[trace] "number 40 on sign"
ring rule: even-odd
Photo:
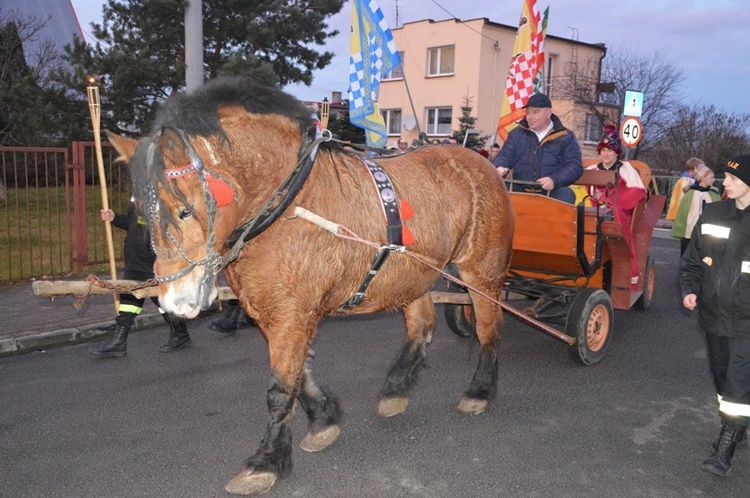
[[[631,148],[637,146],[640,142],[642,138],[642,126],[641,122],[637,117],[629,116],[622,121],[620,131],[621,140],[625,146]]]

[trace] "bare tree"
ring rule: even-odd
[[[40,37],[49,19],[40,19],[34,16],[20,17],[16,11],[0,11],[0,145],[26,145],[31,144],[42,145],[49,134],[55,131],[54,122],[60,118],[51,109],[50,104],[62,89],[55,85],[53,78],[62,63],[62,56],[56,49],[52,41]],[[32,51],[27,51],[30,46],[34,47]]]
[[[750,151],[750,114],[729,113],[717,110],[714,106],[695,105],[691,107],[682,106],[677,109],[669,126],[665,129],[661,140],[654,148],[651,155],[657,168],[670,172],[681,172],[687,159],[691,157],[699,157],[710,167],[718,172],[728,159],[737,154]]]
[[[571,98],[578,104],[587,105],[587,113],[595,116],[603,131],[603,126],[609,123],[619,125],[626,89],[644,93],[644,109],[641,117],[644,133],[641,143],[631,152],[630,157],[636,159],[640,155],[647,155],[663,138],[665,131],[672,125],[675,110],[681,105],[683,98],[681,87],[685,77],[684,72],[662,58],[658,53],[648,56],[640,54],[632,50],[615,48],[610,50],[604,60],[594,59],[579,61],[575,68],[570,69],[577,74],[567,74],[557,79],[558,91],[558,98]]]
[[[680,106],[684,98],[681,87],[685,78],[684,72],[662,58],[658,52],[650,56],[643,55],[628,49],[616,49],[604,61],[602,72],[602,81],[615,83],[616,91],[610,94],[602,94],[602,102],[615,105],[622,110],[625,91],[630,90],[638,91],[644,94],[643,114],[640,118],[643,126],[643,139],[631,156],[636,159],[640,154],[647,155],[661,140],[673,121],[675,112]]]
[[[7,82],[21,74],[25,73],[37,80],[40,85],[44,86],[51,82],[50,75],[62,63],[62,57],[52,41],[47,39],[40,39],[42,32],[50,20],[50,16],[40,19],[35,16],[25,17],[20,17],[16,10],[4,11],[0,10],[0,73],[0,81]],[[24,51],[24,45],[29,42],[35,42],[35,48],[33,52]]]

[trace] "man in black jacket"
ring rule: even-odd
[[[703,470],[726,477],[737,444],[746,440],[747,427],[750,419],[750,154],[735,157],[727,163],[723,184],[727,198],[725,201],[707,204],[693,231],[692,238],[680,262],[680,279],[684,306],[689,309],[699,308],[699,323],[706,336],[709,363],[717,393],[722,428],[712,454],[703,464]]]
[[[127,214],[116,214],[110,209],[102,209],[100,214],[103,221],[110,222],[115,226],[127,231],[124,244],[124,256],[125,262],[124,279],[129,280],[146,281],[154,277],[153,266],[156,259],[149,242],[149,237],[144,218],[137,214],[135,204],[131,200],[129,204]],[[92,350],[92,354],[101,358],[110,357],[122,357],[127,355],[127,337],[142,309],[145,299],[136,297],[131,294],[125,293],[119,295],[119,304],[118,315],[115,320],[115,328],[112,340],[102,347]],[[187,330],[186,322],[165,313],[159,308],[163,318],[170,326],[170,336],[169,341],[159,348],[160,352],[171,352],[190,346],[191,340]],[[158,306],[158,298],[152,297],[153,302]]]

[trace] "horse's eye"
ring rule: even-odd
[[[191,217],[193,214],[193,210],[190,208],[185,208],[179,213],[179,218],[184,220],[185,219]]]

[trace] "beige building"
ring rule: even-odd
[[[378,101],[389,132],[388,146],[394,145],[400,135],[410,142],[423,132],[431,139],[446,138],[459,128],[460,109],[468,96],[473,109],[471,115],[477,118],[476,127],[483,135],[490,135],[489,146],[495,137],[502,95],[518,28],[492,22],[485,18],[464,21],[453,19],[442,21],[424,20],[405,24],[392,30],[403,64],[382,79]],[[578,137],[585,156],[596,155],[595,147],[603,133],[603,121],[618,122],[619,109],[607,109],[595,104],[599,90],[607,90],[606,85],[599,85],[601,61],[607,53],[604,44],[590,44],[547,34],[545,45],[547,58],[544,69],[544,91],[553,101],[553,111]]]

